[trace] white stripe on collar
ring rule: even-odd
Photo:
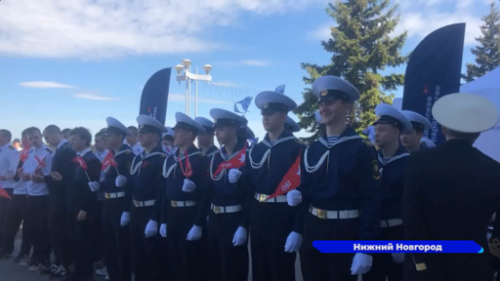
[[[383,165],[386,165],[390,163],[400,159],[406,157],[410,155],[410,154],[406,152],[404,153],[403,153],[396,155],[389,159],[384,159],[379,153],[378,158],[379,162]]]
[[[79,152],[77,152],[77,155],[82,157],[86,155],[87,153],[91,152],[91,149],[89,148],[84,149],[83,151]]]

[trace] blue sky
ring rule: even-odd
[[[231,110],[235,101],[263,90],[271,90],[282,84],[286,84],[285,93],[298,101],[302,100],[301,93],[304,87],[302,80],[305,73],[300,67],[301,62],[325,64],[331,56],[321,48],[320,40],[329,38],[329,26],[336,24],[324,11],[328,1],[317,0],[173,0],[168,2],[157,0],[139,0],[132,3],[118,0],[84,1],[66,1],[48,0],[40,1],[19,0],[0,2],[3,15],[0,19],[0,94],[4,101],[0,105],[0,128],[10,129],[16,138],[28,126],[44,127],[52,123],[64,128],[86,126],[94,133],[106,126],[105,117],[112,116],[119,119],[126,125],[136,125],[142,88],[149,77],[159,69],[173,67],[186,57],[200,67],[207,63],[213,66],[212,75],[216,85],[199,84],[198,115],[208,117],[210,108],[219,107]],[[467,28],[463,63],[474,61],[469,49],[479,34],[480,17],[488,12],[490,0],[399,0],[401,20],[395,34],[408,29],[409,37],[404,49],[405,54],[413,49],[425,35],[440,27],[453,23],[466,22]],[[174,112],[184,111],[184,84],[178,84],[173,74],[167,114],[167,126],[174,126]],[[248,114],[249,125],[260,138],[264,136],[257,108],[253,103]],[[405,73],[402,67],[391,71]],[[191,107],[192,117],[194,112],[194,102]]]

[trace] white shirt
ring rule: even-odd
[[[134,146],[132,146],[128,144],[132,149],[135,155],[140,155],[144,150],[144,149],[140,144],[138,141]]]
[[[8,177],[13,176],[16,174],[20,158],[19,150],[18,152],[10,143],[8,143],[1,147],[0,148],[0,176]],[[15,184],[14,178],[9,180],[0,181],[0,186],[3,188],[14,188]]]
[[[97,151],[95,153],[96,157],[102,162],[107,155],[109,151],[106,148],[105,150],[101,152]]]
[[[23,167],[23,173],[27,173],[32,174],[36,172],[38,167],[40,172],[44,175],[49,175],[52,167],[52,161],[54,156],[54,152],[49,148],[43,144],[39,148],[31,147],[29,152],[28,159],[24,162]],[[49,195],[49,190],[46,183],[42,182],[38,183],[31,181],[27,181],[27,193],[31,196],[42,196]],[[45,167],[40,166],[39,160],[45,162]]]

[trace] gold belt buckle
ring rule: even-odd
[[[171,206],[173,207],[177,207],[177,202],[175,201],[171,201]]]
[[[215,212],[213,213],[219,214],[220,212],[220,208],[218,206],[214,206],[213,210]]]
[[[328,211],[324,210],[317,209],[317,217],[321,219],[326,219],[327,217],[327,212]]]
[[[260,194],[259,197],[259,202],[263,202],[267,200],[268,196],[264,194]]]
[[[105,197],[106,199],[110,199],[110,194],[109,193],[105,193]]]
[[[137,207],[139,207],[138,201],[134,200],[133,201],[134,205]]]

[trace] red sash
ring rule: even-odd
[[[101,170],[102,171],[106,170],[109,166],[115,167],[115,169],[118,165],[114,158],[113,154],[110,152],[109,151],[104,159],[103,158]]]
[[[214,173],[214,176],[216,176],[225,169],[239,168],[245,166],[246,149],[246,145],[238,154],[238,155],[230,159],[219,164],[217,169]]]
[[[184,176],[187,178],[191,177],[193,173],[192,170],[188,154],[186,149],[185,154],[185,163],[183,166],[182,159],[181,161],[180,157],[176,157],[178,162],[180,166],[180,168]]]
[[[300,159],[302,151],[300,151],[299,154],[294,163],[290,168],[283,178],[275,192],[266,199],[267,200],[271,199],[278,196],[283,195],[290,191],[295,189],[299,186],[301,181],[300,178]]]

